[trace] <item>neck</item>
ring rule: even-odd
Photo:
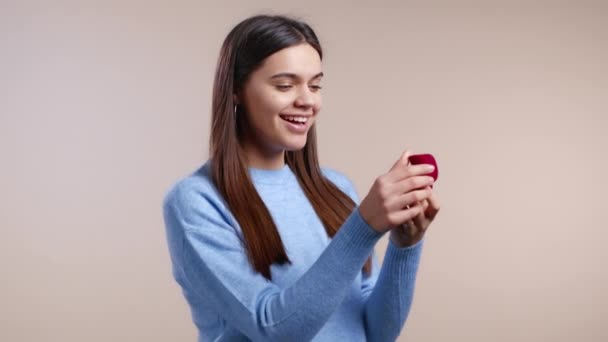
[[[274,170],[281,169],[285,164],[285,151],[282,149],[278,150],[274,150],[266,149],[261,146],[257,146],[251,143],[244,143],[243,148],[246,158],[247,166],[252,168],[261,169]]]

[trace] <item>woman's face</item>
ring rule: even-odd
[[[237,100],[238,106],[245,106],[244,111],[249,123],[249,128],[244,141],[244,146],[248,155],[255,154],[254,158],[261,158],[270,159],[275,158],[282,160],[284,150],[298,150],[303,148],[306,143],[308,131],[314,123],[317,115],[321,108],[322,101],[320,89],[320,83],[322,76],[320,55],[310,44],[301,44],[280,50],[266,58],[260,67],[253,72],[244,85],[243,90]]]

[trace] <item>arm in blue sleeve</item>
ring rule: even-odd
[[[362,280],[361,293],[365,303],[364,316],[368,341],[394,341],[398,338],[408,316],[412,302],[417,272],[424,239],[411,247],[397,247],[390,239],[381,270],[379,265],[375,251],[372,251],[372,272],[369,276],[362,272]],[[333,170],[329,170],[339,187],[349,195],[357,205],[361,202],[352,182],[344,175]]]
[[[252,269],[234,226],[230,225],[214,200],[207,195],[208,190],[187,185],[175,188],[167,194],[163,204],[164,218],[170,240],[174,241],[171,253],[183,284],[234,327],[254,341],[309,341],[315,336],[340,304],[374,246],[383,234],[377,232],[362,219],[357,206],[316,262],[292,286],[281,289]]]
[[[399,248],[389,239],[388,247],[384,259],[380,273],[377,277],[372,276],[364,280],[361,289],[373,287],[368,283],[376,281],[365,305],[365,310],[364,314],[366,325],[367,341],[394,341],[398,338],[408,316],[413,298],[417,271],[424,239],[412,246]]]

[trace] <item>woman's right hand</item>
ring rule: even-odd
[[[374,230],[383,233],[412,219],[423,210],[420,203],[431,195],[431,190],[425,188],[434,183],[434,178],[425,175],[433,171],[432,166],[427,164],[409,165],[410,150],[406,150],[389,171],[376,179],[370,190],[359,206],[359,210],[362,217]]]

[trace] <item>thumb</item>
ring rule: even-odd
[[[391,168],[389,172],[392,171],[397,168],[403,166],[407,166],[409,163],[409,158],[412,154],[410,150],[410,148],[406,148],[406,149],[399,159],[398,159],[395,163]]]

